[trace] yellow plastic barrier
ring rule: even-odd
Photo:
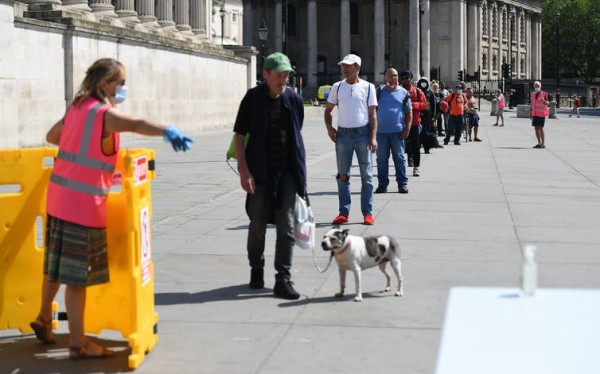
[[[45,225],[46,192],[50,174],[52,161],[58,151],[54,148],[39,148],[35,149],[16,149],[0,150],[0,330],[17,328],[23,333],[32,333],[29,323],[37,316],[40,309],[43,259],[43,241],[37,239],[42,238]],[[58,303],[53,303],[53,311],[58,310]],[[58,321],[53,320],[54,329],[58,327]]]
[[[129,357],[129,368],[137,368],[157,341],[157,326],[158,316],[154,309],[154,267],[151,255],[150,227],[152,211],[150,181],[155,178],[154,166],[154,151],[146,149],[121,149],[119,154],[115,176],[121,180],[120,187],[115,185],[107,200],[108,214],[107,238],[110,283],[87,288],[85,327],[87,333],[99,333],[104,329],[119,330],[128,341],[132,351]],[[43,257],[43,246],[36,245],[35,222],[38,217],[45,219],[46,191],[51,168],[42,166],[44,158],[53,158],[56,154],[56,148],[29,149],[0,151],[0,259],[0,329],[17,328],[22,332],[31,332],[29,324],[36,316],[40,308]],[[18,185],[21,190],[3,194],[3,184],[12,187]],[[54,320],[54,329],[58,322]],[[54,311],[58,310],[55,302]]]
[[[158,315],[154,309],[154,266],[151,257],[150,226],[152,214],[150,180],[155,178],[154,168],[148,165],[154,163],[154,151],[145,149],[133,150],[120,150],[116,174],[120,172],[122,179],[121,192],[111,192],[108,199],[108,215],[107,240],[110,283],[88,288],[86,308],[85,328],[87,332],[99,333],[104,329],[118,330],[127,338],[132,351],[129,357],[129,368],[137,368],[143,360],[146,353],[154,347],[157,341],[157,327]]]

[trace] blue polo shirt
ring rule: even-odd
[[[395,90],[392,91],[386,86],[380,89],[380,93],[378,103],[377,118],[378,124],[377,133],[395,133],[403,131],[405,118],[404,114],[406,110],[412,110],[412,104],[407,90],[400,86]]]

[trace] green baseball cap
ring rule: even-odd
[[[295,73],[295,72],[288,57],[280,52],[275,52],[266,57],[264,61],[263,68],[265,70],[272,70],[278,72],[282,72],[286,71],[290,72]]]

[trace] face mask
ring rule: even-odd
[[[463,93],[462,89],[458,89],[456,92],[459,94],[462,94]]]
[[[537,92],[538,92],[542,89],[539,87],[534,87],[534,91]]]
[[[124,102],[128,95],[128,89],[126,85],[120,85],[116,87],[115,95],[111,100],[118,104]]]

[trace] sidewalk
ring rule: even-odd
[[[413,374],[431,374],[435,370],[449,289],[456,286],[517,287],[520,274],[521,250],[527,244],[538,245],[539,285],[544,288],[600,288],[600,229],[600,117],[591,116],[569,119],[565,114],[546,122],[546,149],[531,149],[537,143],[529,120],[516,118],[516,110],[505,113],[505,127],[491,127],[495,120],[484,105],[481,112],[480,143],[452,144],[422,156],[421,178],[409,177],[409,194],[403,195],[393,192],[375,195],[375,226],[361,225],[358,169],[353,167],[351,224],[345,226],[355,235],[388,234],[398,238],[402,251],[405,296],[400,298],[378,292],[384,287],[384,278],[377,268],[363,271],[363,303],[353,303],[354,277],[347,275],[347,294],[342,301],[333,297],[338,290],[338,274],[335,263],[323,275],[316,270],[311,252],[295,248],[293,281],[302,298],[291,302],[272,297],[275,229],[268,228],[265,273],[266,289],[258,292],[248,288],[249,272],[245,251],[248,219],[244,211],[245,196],[237,178],[224,161],[232,132],[197,133],[191,153],[175,154],[169,145],[158,139],[139,139],[126,141],[124,146],[156,148],[156,178],[153,182],[153,210],[152,243],[155,272],[156,310],[159,315],[159,341],[135,373],[358,373],[397,372]],[[0,373],[112,373],[128,371],[126,343],[118,333],[106,332],[98,337],[102,343],[121,349],[115,359],[72,362],[66,358],[68,344],[66,322],[61,322],[57,346],[38,345],[33,335],[21,336],[16,330],[0,331]],[[316,219],[318,242],[338,212],[334,147],[326,135],[321,110],[309,109],[303,130],[308,156],[309,192]],[[317,260],[322,268],[327,262],[327,254],[317,248]],[[64,310],[62,297],[57,299]]]

